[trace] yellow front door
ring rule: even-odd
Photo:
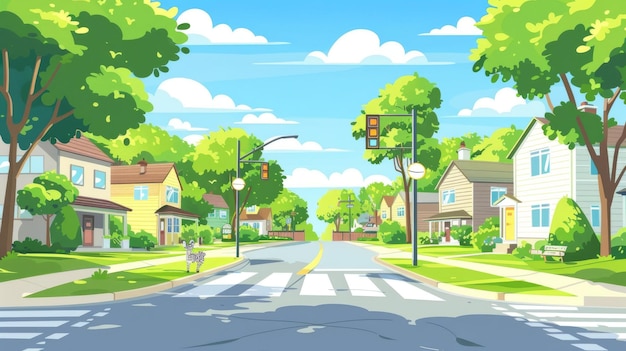
[[[515,216],[514,209],[513,207],[509,207],[505,209],[505,240],[508,241],[514,241],[515,239]]]

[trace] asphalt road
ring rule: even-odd
[[[133,350],[322,350],[326,351],[343,350],[552,350],[626,350],[626,342],[616,338],[626,338],[626,309],[610,309],[541,305],[526,305],[456,296],[408,279],[376,263],[371,251],[341,242],[287,244],[246,252],[247,262],[205,279],[167,291],[135,299],[100,304],[49,308],[0,309],[0,351]]]

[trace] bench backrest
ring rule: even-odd
[[[545,251],[566,251],[567,247],[568,246],[559,246],[551,245],[547,245],[542,249]]]

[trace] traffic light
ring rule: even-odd
[[[366,115],[366,149],[377,149],[380,147],[380,143],[379,139],[380,135],[380,115]]]
[[[265,162],[263,163],[261,163],[261,167],[260,176],[262,180],[266,180],[269,179],[269,163]]]

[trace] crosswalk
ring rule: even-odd
[[[301,276],[286,272],[277,272],[261,274],[257,272],[230,272],[183,292],[173,295],[173,297],[185,297],[206,298],[222,296],[280,297],[287,290],[298,290],[299,296],[337,296],[340,291],[348,290],[352,297],[388,297],[392,295],[408,300],[443,301],[443,299],[419,287],[417,282],[409,281],[398,274],[388,273],[373,274],[369,273],[344,273],[336,271],[327,273],[312,273]],[[247,286],[249,286],[244,292],[240,291]],[[347,286],[346,290],[337,287]]]
[[[585,351],[605,351],[610,350],[600,345],[604,341],[623,341],[626,350],[626,313],[616,312],[591,312],[581,311],[579,307],[573,306],[557,306],[512,304],[506,305],[494,303],[492,308],[523,323],[532,328],[541,328],[550,336],[567,343],[576,348]],[[576,332],[569,333],[564,330],[569,327],[575,328]],[[583,328],[590,328],[584,332]]]
[[[18,340],[26,341],[31,340],[36,343],[35,347],[23,349],[29,351],[34,351],[43,350],[46,343],[56,340],[60,340],[70,334],[68,332],[58,332],[60,327],[65,331],[67,331],[67,326],[74,328],[80,328],[85,326],[92,322],[95,318],[106,316],[111,308],[107,308],[102,311],[92,313],[92,310],[78,309],[38,310],[12,310],[0,311],[0,346],[3,341]]]

